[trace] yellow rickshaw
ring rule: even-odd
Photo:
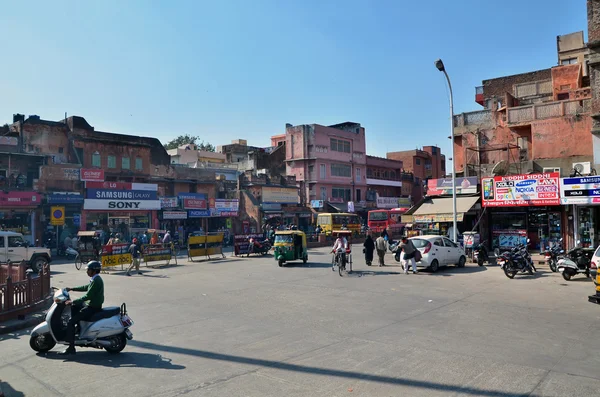
[[[297,260],[301,260],[306,264],[308,260],[306,236],[304,232],[296,230],[290,230],[288,231],[276,231],[274,243],[274,257],[280,267],[287,262]]]

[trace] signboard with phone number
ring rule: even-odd
[[[484,207],[503,207],[526,206],[545,206],[560,205],[560,174],[556,172],[550,173],[524,175],[498,176],[482,179],[482,192],[483,198],[482,202]]]

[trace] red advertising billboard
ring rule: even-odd
[[[504,207],[527,206],[547,206],[560,205],[560,174],[556,172],[550,173],[523,175],[499,176],[491,178],[482,178],[482,194],[483,198],[482,202],[484,207]]]
[[[3,207],[9,207],[16,206],[14,207],[31,206],[37,206],[41,204],[41,195],[36,192],[31,192],[9,191],[11,192],[0,191],[0,213]]]
[[[193,199],[189,198],[191,199],[184,199],[184,209],[207,209],[207,201],[203,199]]]
[[[102,169],[83,169],[83,167],[80,171],[80,177],[81,181],[99,182],[103,182],[104,180],[104,170]]]

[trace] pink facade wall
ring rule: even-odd
[[[310,200],[315,199],[322,199],[321,188],[327,188],[326,201],[332,196],[332,187],[352,189],[352,201],[364,200],[367,188],[366,181],[366,157],[365,130],[357,124],[351,125],[352,129],[350,131],[313,124],[309,125],[290,126],[286,127],[286,156],[287,174],[296,176],[297,180],[304,182],[306,198]],[[331,164],[351,165],[352,177],[331,176]],[[331,150],[331,139],[337,139],[350,142],[350,153]],[[321,166],[325,166],[325,175],[321,173]],[[360,200],[357,199],[357,190],[360,190]]]

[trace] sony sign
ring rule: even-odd
[[[153,210],[161,210],[160,200],[113,200],[91,199],[84,199],[84,209],[87,210]]]

